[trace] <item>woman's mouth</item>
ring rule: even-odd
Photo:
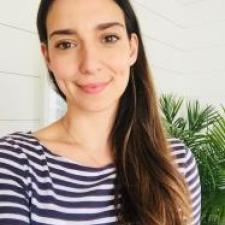
[[[81,88],[81,90],[88,94],[97,94],[103,91],[110,82],[110,81],[106,82],[102,82],[90,83],[83,85],[78,85],[79,88]]]

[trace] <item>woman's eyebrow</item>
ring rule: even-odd
[[[59,29],[61,30],[56,30],[52,32],[49,36],[49,40],[50,39],[55,35],[76,35],[77,33],[77,31],[73,29]],[[100,24],[95,27],[95,30],[102,30],[107,29],[111,27],[118,26],[122,28],[126,28],[125,27],[122,23],[116,22],[107,22],[109,23],[104,23]]]
[[[104,23],[97,25],[95,29],[98,30],[103,30],[114,26],[118,26],[124,28],[126,27],[121,23],[117,22],[107,22],[109,23]]]

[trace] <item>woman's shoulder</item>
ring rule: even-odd
[[[31,134],[32,134],[31,131],[14,131],[16,132],[9,133],[4,135],[0,137],[0,143],[12,146],[16,148],[17,147],[21,144],[31,144],[36,142],[36,141]]]
[[[30,182],[29,167],[30,169],[28,157],[24,147],[23,148],[22,140],[24,143],[26,142],[25,137],[25,133],[23,136],[23,132],[14,132],[1,137],[0,138],[0,182],[4,183],[5,184],[10,183],[10,185],[15,185],[15,188],[19,186],[24,188],[24,192],[25,190],[28,195],[28,187]],[[23,138],[24,135],[24,140]]]
[[[29,155],[35,154],[35,152],[37,153],[41,148],[42,147],[38,144],[37,140],[35,140],[31,134],[31,131],[15,131],[17,132],[10,133],[0,137],[0,152],[1,154],[5,154],[12,155],[17,158],[25,158],[27,159]]]
[[[190,148],[181,140],[177,138],[169,138],[168,140],[170,147],[172,156],[175,158],[175,162],[178,166],[178,168],[186,177],[191,175],[191,173],[196,173],[196,170],[198,170],[197,162],[195,156]]]
[[[182,140],[181,140],[177,138],[171,138],[173,137],[167,139],[167,140],[169,144],[171,151],[172,154],[177,156],[179,158],[184,158],[187,152],[187,147]]]
[[[192,224],[200,224],[201,208],[201,187],[200,176],[197,161],[191,149],[185,145],[183,141],[180,140],[175,138],[170,138],[169,142],[171,146],[172,155],[176,156],[175,157],[175,162],[178,166],[178,169],[184,177],[189,191],[190,195],[192,210],[193,220]]]

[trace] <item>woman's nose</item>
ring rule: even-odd
[[[92,44],[92,45],[89,44],[88,46],[87,44],[82,46],[80,57],[80,70],[82,73],[83,74],[90,75],[94,74],[100,70],[100,53],[96,46]]]

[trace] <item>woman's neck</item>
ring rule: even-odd
[[[99,112],[93,112],[81,113],[77,110],[71,107],[68,107],[68,111],[66,113],[59,122],[64,130],[65,134],[65,140],[72,143],[77,144],[83,148],[90,150],[88,151],[100,152],[110,148],[110,142],[109,138],[114,121],[115,120],[116,110],[107,110]]]

